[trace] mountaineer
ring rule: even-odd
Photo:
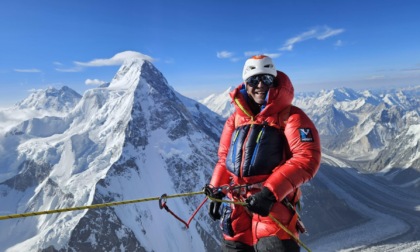
[[[277,71],[271,58],[264,55],[250,57],[245,63],[242,76],[244,82],[229,94],[236,109],[226,122],[221,137],[218,153],[219,159],[215,167],[210,183],[206,187],[207,194],[212,198],[219,199],[226,197],[231,201],[241,201],[247,204],[241,205],[213,200],[209,206],[209,214],[215,220],[220,219],[220,226],[223,232],[222,251],[228,252],[251,251],[285,251],[289,252],[300,251],[298,242],[274,222],[273,217],[285,226],[297,237],[300,232],[304,232],[304,227],[296,211],[296,207],[301,195],[300,186],[314,177],[319,168],[321,156],[320,139],[316,128],[308,116],[299,108],[291,104],[294,97],[294,89],[288,76],[281,71]],[[235,187],[238,190],[228,190]]]

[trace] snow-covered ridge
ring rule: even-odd
[[[37,118],[42,121],[41,118],[49,116],[56,117],[60,117],[64,116],[72,110],[73,110],[80,100],[82,96],[75,91],[64,85],[62,88],[58,89],[51,87],[44,90],[35,90],[25,99],[19,102],[15,106],[8,108],[0,109],[0,135],[8,131],[12,128],[30,118]]]
[[[231,99],[229,95],[229,93],[236,87],[232,86],[220,94],[213,94],[203,99],[199,100],[199,102],[203,104],[213,111],[225,118],[226,118],[234,111],[234,107],[231,103]]]
[[[65,86],[58,90],[55,88],[51,87],[44,90],[36,90],[30,94],[28,98],[20,102],[15,105],[17,109],[21,110],[26,109],[40,110],[44,110],[62,112],[68,112],[74,108],[81,98],[81,95],[76,92],[68,87]]]
[[[0,215],[95,204],[101,202],[154,196],[166,193],[200,190],[210,175],[217,151],[217,137],[220,133],[222,124],[220,117],[199,103],[182,96],[171,88],[164,77],[150,62],[142,60],[129,60],[123,64],[109,85],[88,90],[70,105],[65,97],[75,92],[67,88],[62,89],[62,93],[52,90],[38,91],[9,112],[1,114],[6,120],[13,111],[42,111],[54,103],[54,108],[66,108],[57,113],[30,113],[22,115],[13,126],[3,127],[0,136]],[[184,232],[182,225],[158,226],[152,220],[156,218],[172,224],[173,218],[163,211],[156,213],[156,206],[132,205],[117,209],[112,208],[84,211],[77,211],[10,221],[8,226],[0,226],[0,251],[33,251],[53,249],[77,250],[112,250],[117,246],[126,251],[142,250],[151,251],[202,251],[205,244],[215,244],[217,239],[210,230],[214,228],[207,216],[196,222],[196,226]],[[199,202],[197,198],[172,203],[181,212],[188,213]],[[97,230],[97,215],[101,215],[102,227],[107,227],[107,235]],[[175,246],[171,240],[158,242],[163,232],[180,243]],[[195,239],[186,238],[185,232]],[[83,235],[88,230],[92,236]],[[192,179],[196,184],[186,183]],[[147,230],[146,236],[141,230]]]

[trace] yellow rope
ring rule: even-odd
[[[151,197],[149,198],[144,198],[140,199],[123,201],[106,203],[75,207],[44,211],[15,214],[0,216],[0,220],[3,220],[17,218],[22,218],[26,217],[42,215],[64,212],[82,210],[98,208],[105,207],[127,204],[139,203],[142,202],[159,200],[161,198],[159,197]],[[189,196],[201,194],[204,194],[203,190],[198,192],[195,192],[185,193],[170,195],[166,195],[165,198],[171,198]]]
[[[33,216],[44,215],[64,212],[82,210],[99,208],[106,207],[121,205],[126,204],[130,204],[143,202],[159,200],[162,198],[160,197],[151,197],[149,198],[143,198],[134,200],[130,200],[97,204],[92,205],[75,207],[44,211],[15,214],[0,216],[0,220],[12,219],[17,218],[23,218]],[[304,248],[309,252],[311,252],[311,250],[297,237],[286,227],[276,219],[269,213],[269,217],[282,229]],[[197,192],[183,193],[179,194],[167,195],[163,198],[172,198],[190,196],[204,194],[204,191],[199,191]],[[212,201],[229,203],[244,206],[248,205],[246,202],[225,200],[214,198],[207,196]]]
[[[311,252],[311,250],[297,237],[285,226],[279,221],[270,214],[269,213],[269,217],[281,228],[288,234],[298,243],[309,252]]]

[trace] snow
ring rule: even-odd
[[[20,144],[17,148],[19,154],[34,160],[44,160],[49,163],[56,163],[49,178],[56,183],[62,195],[72,195],[71,201],[60,202],[57,196],[51,197],[44,190],[46,180],[35,189],[32,198],[26,201],[36,203],[30,208],[40,210],[57,209],[88,204],[92,202],[95,185],[100,179],[104,178],[110,166],[120,155],[125,135],[112,134],[112,138],[107,137],[118,127],[119,121],[112,118],[122,115],[127,123],[130,115],[121,111],[131,102],[129,97],[133,92],[123,92],[119,89],[114,95],[112,87],[110,90],[100,89],[88,90],[76,109],[60,118],[44,117],[40,120],[32,119],[33,125],[28,127],[29,134],[34,137]],[[31,218],[37,220],[39,224],[36,230],[21,236],[18,231],[11,236],[7,236],[9,240],[15,239],[16,246],[10,248],[10,251],[18,250],[23,251],[28,250],[36,250],[39,246],[38,241],[44,239],[44,247],[49,244],[60,247],[67,243],[72,230],[85,211],[79,212],[63,213],[56,216],[52,215],[47,215]],[[24,115],[2,112],[3,117],[14,119],[16,125],[24,121],[30,110],[24,110]],[[100,112],[103,107],[114,110],[104,125],[104,114]],[[18,208],[18,212],[27,212],[26,206]],[[101,132],[100,137],[89,138],[91,134],[96,136],[95,132]],[[3,127],[2,132],[10,130],[11,126]],[[8,209],[13,209],[16,204],[8,204]],[[67,225],[50,225],[53,223],[67,223]],[[34,112],[34,115],[44,116],[45,114]],[[109,96],[118,97],[115,99],[108,99]],[[9,178],[13,173],[8,173]],[[64,123],[67,121],[73,124]],[[94,127],[94,131],[89,130]]]
[[[335,104],[334,106],[338,109],[345,111],[354,111],[360,109],[364,105],[366,104],[366,100],[363,98],[359,98],[355,100],[346,100]]]
[[[413,136],[412,141],[410,146],[413,147],[417,146],[420,142],[420,124],[416,125],[411,125],[409,126],[407,134]],[[416,153],[419,155],[420,155],[420,153]],[[417,158],[419,157],[418,155]]]
[[[337,251],[352,251],[355,249],[362,249],[358,244],[371,244],[393,236],[399,232],[403,233],[410,228],[403,222],[390,216],[374,210],[359,202],[358,200],[351,196],[342,188],[333,183],[329,182],[327,178],[322,180],[326,183],[330,190],[333,191],[342,197],[351,206],[371,219],[369,222],[363,224],[350,229],[323,237],[315,242],[311,243],[311,247],[312,251],[332,252]],[[341,249],[350,247],[352,249]],[[318,174],[317,176],[322,176],[322,174]],[[332,241],[337,241],[337,243],[331,242]]]
[[[0,113],[2,120],[0,131],[1,151],[8,152],[2,145],[11,139],[4,134],[16,128],[25,133],[12,138],[16,152],[6,159],[0,159],[0,163],[5,164],[0,173],[4,181],[17,175],[19,171],[19,160],[30,159],[52,164],[51,171],[34,187],[28,188],[23,192],[18,192],[0,184],[0,196],[5,205],[0,205],[0,212],[4,214],[66,208],[76,206],[90,205],[97,191],[116,200],[127,200],[178,193],[175,189],[174,179],[169,173],[174,169],[166,165],[165,159],[177,158],[188,160],[192,154],[191,142],[217,146],[213,143],[205,143],[206,137],[196,131],[172,141],[168,137],[168,132],[161,127],[151,132],[149,128],[137,129],[147,132],[149,145],[144,149],[135,147],[126,142],[127,127],[132,117],[132,112],[135,101],[141,105],[144,118],[152,118],[152,111],[160,106],[152,97],[158,92],[141,76],[142,60],[135,60],[124,64],[108,87],[96,88],[86,91],[74,108],[64,113],[43,113],[39,110],[21,109],[5,110]],[[165,211],[158,211],[158,202],[147,202],[142,204],[125,205],[112,208],[123,225],[115,231],[118,237],[124,237],[128,230],[133,232],[142,246],[151,251],[200,251],[205,247],[196,224],[187,229]],[[72,231],[88,210],[32,217],[21,220],[10,220],[11,227],[5,228],[0,227],[0,251],[33,251],[51,246],[62,248],[68,244]],[[138,169],[127,169],[122,173],[109,177],[110,169],[117,161],[134,156]],[[190,204],[186,204],[186,199],[171,199],[168,203],[174,211],[188,219],[193,210]],[[200,107],[186,98],[181,98],[194,108],[205,114],[211,113],[202,106]],[[165,127],[170,129],[178,126],[177,122],[169,121]],[[97,184],[101,179],[106,179],[107,186],[106,190]],[[200,172],[198,184],[203,184],[207,177]],[[98,237],[91,235],[88,239],[93,244],[98,244]],[[150,237],[162,237],[162,233],[166,239],[159,240]],[[20,116],[16,111],[21,113],[32,111]],[[31,227],[26,229],[24,223]],[[40,91],[38,97],[43,97]],[[183,119],[189,119],[183,114]],[[191,198],[191,202],[198,201]],[[181,97],[177,94],[172,97]],[[203,222],[203,226],[209,225]]]
[[[338,251],[342,252],[359,251],[369,252],[378,251],[401,251],[398,250],[410,252],[419,251],[420,247],[420,241],[412,241],[405,243],[401,243],[385,245],[369,246],[359,244],[373,244],[379,242],[406,232],[410,232],[411,226],[403,220],[391,215],[387,211],[383,212],[378,211],[361,202],[355,197],[346,192],[346,189],[340,186],[328,178],[321,172],[316,175],[329,189],[341,198],[343,198],[347,204],[360,213],[367,217],[369,221],[330,235],[324,236],[314,242],[310,242],[310,248],[314,251]],[[341,167],[351,179],[358,180],[365,184],[372,184],[372,181],[365,176],[361,176],[356,170],[349,168],[349,165],[339,159],[324,153],[323,156],[323,161],[335,167]],[[381,187],[382,192],[386,195],[390,195],[394,198],[410,197],[409,196],[397,194],[391,187],[387,188]],[[420,205],[417,204],[416,211],[420,211]],[[411,197],[409,202],[416,202]]]
[[[192,131],[185,135],[169,138],[167,129],[178,127],[177,121],[166,121],[165,127],[153,128],[148,124],[133,126],[146,135],[148,144],[144,146],[135,146],[127,141],[128,125],[134,116],[132,112],[135,102],[142,110],[138,111],[146,121],[153,117],[155,109],[162,105],[153,96],[160,93],[142,75],[143,59],[124,63],[108,87],[95,88],[87,91],[64,108],[38,92],[19,107],[0,110],[0,183],[13,178],[22,171],[19,165],[26,159],[52,164],[51,171],[34,186],[29,186],[20,191],[11,188],[4,184],[0,185],[0,215],[43,210],[58,209],[92,204],[95,196],[109,197],[117,201],[161,196],[164,192],[169,195],[180,193],[179,188],[199,188],[208,178],[207,170],[212,169],[214,158],[206,150],[216,150],[216,144],[200,131]],[[202,210],[188,229],[164,210],[160,210],[156,201],[145,202],[109,208],[111,222],[120,220],[123,224],[114,231],[119,239],[123,239],[130,231],[147,251],[203,251],[204,243],[200,234],[205,230],[211,230],[211,223],[203,217],[206,213]],[[366,206],[341,187],[321,175],[320,177],[326,185],[348,204],[368,217],[369,221],[321,238],[310,245],[311,251],[420,251],[420,241],[383,245],[367,248],[363,245],[381,241],[398,233],[403,233],[410,227],[400,219]],[[34,251],[51,246],[58,249],[67,247],[72,232],[87,210],[10,220],[5,220],[0,228],[0,251]],[[350,90],[342,89],[334,92],[325,92],[316,99],[309,97],[300,102],[310,109],[313,103],[322,106],[335,99],[335,107],[344,111],[359,111],[369,102]],[[195,207],[205,196],[200,195],[187,198],[169,198],[167,203],[171,210],[187,221]],[[180,113],[180,117],[188,121],[193,116],[212,116],[211,112],[192,101],[176,93],[171,99],[177,98],[191,112],[192,116]],[[213,109],[226,116],[230,111],[229,89],[221,96],[213,96],[201,102],[215,105]],[[175,167],[168,167],[167,159],[178,158],[185,162],[178,165],[192,165],[196,170],[188,170],[187,181],[173,179],[173,173],[178,172]],[[324,161],[347,171],[356,180],[364,179],[352,172],[347,163],[336,157],[325,154]],[[412,138],[408,145],[414,148],[420,141],[420,124],[411,124],[406,133]],[[366,138],[375,126],[375,121],[367,120],[357,135],[356,141]],[[115,166],[131,157],[136,164],[120,172]],[[196,163],[190,158],[195,155],[198,151],[209,163]],[[92,234],[87,239],[92,245],[99,244],[98,237]],[[383,96],[388,105],[397,101],[390,96]],[[372,93],[367,91],[362,94],[372,100],[377,98]],[[52,109],[38,110],[33,107],[42,105]],[[401,92],[398,101],[402,104],[405,100]],[[416,204],[415,210],[420,213],[420,205]],[[121,245],[117,250],[125,251],[125,247]],[[416,153],[414,159],[418,159],[420,154]],[[213,133],[220,134],[216,128]]]
[[[199,101],[200,102],[205,105],[211,110],[215,112],[225,118],[226,118],[233,112],[234,108],[235,107],[231,104],[231,100],[229,94],[229,93],[234,90],[235,86],[231,86],[221,94],[219,95],[214,94],[207,97]]]
[[[2,108],[4,109],[0,109],[0,135],[4,135],[4,133],[9,131],[14,127],[21,123],[29,118],[42,118],[46,116],[61,116],[64,114],[61,112],[55,112],[43,110],[26,109],[6,108]]]

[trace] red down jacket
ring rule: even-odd
[[[221,136],[218,154],[219,158],[214,170],[210,185],[217,187],[225,185],[239,185],[261,183],[273,192],[277,200],[271,210],[270,214],[288,228],[297,236],[296,220],[290,210],[285,207],[281,202],[286,196],[290,200],[296,202],[300,196],[298,189],[301,185],[314,177],[319,167],[321,156],[321,150],[319,136],[314,124],[302,110],[290,104],[294,97],[294,89],[287,75],[282,72],[278,71],[276,79],[278,83],[277,87],[270,88],[265,108],[256,115],[253,115],[241,91],[244,87],[243,83],[230,93],[236,111],[227,119]],[[284,133],[283,143],[284,155],[280,159],[268,156],[259,158],[268,162],[274,158],[278,163],[267,172],[258,173],[258,167],[244,166],[247,161],[242,159],[236,160],[239,165],[236,170],[227,166],[233,148],[237,149],[235,155],[245,155],[249,144],[244,142],[241,146],[234,146],[233,135],[238,128],[250,125],[268,125]],[[262,237],[276,235],[281,239],[290,239],[289,235],[280,229],[278,225],[269,218],[249,213],[244,207],[232,204],[231,223],[234,235],[232,236],[224,234],[224,239],[242,242],[249,245],[253,245]],[[255,190],[247,193],[246,197],[256,192]],[[250,137],[245,135],[244,140]]]

